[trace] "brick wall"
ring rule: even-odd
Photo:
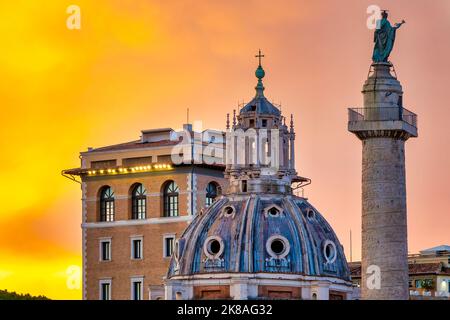
[[[168,266],[170,258],[163,258],[163,235],[166,233],[174,234],[178,238],[187,226],[186,222],[179,222],[177,223],[153,224],[105,228],[97,228],[87,229],[87,260],[86,271],[87,299],[98,299],[99,295],[99,280],[103,278],[111,278],[112,282],[112,288],[111,293],[113,299],[130,299],[131,277],[138,276],[144,276],[144,299],[148,299],[148,286],[153,285],[163,285],[163,277],[167,272]],[[141,260],[135,260],[131,259],[131,236],[143,236],[143,256]],[[111,261],[100,261],[99,252],[99,240],[106,237],[111,238]]]
[[[223,191],[226,187],[226,182],[220,171],[199,170],[193,174],[189,169],[160,172],[141,173],[126,175],[111,175],[86,178],[86,194],[84,199],[86,210],[85,230],[86,234],[86,259],[85,263],[86,291],[86,299],[99,299],[99,280],[104,279],[111,279],[111,293],[112,299],[130,299],[131,293],[131,277],[144,277],[143,298],[148,299],[148,286],[162,286],[164,276],[166,275],[170,258],[163,258],[163,243],[165,234],[174,234],[177,239],[187,226],[187,221],[166,222],[162,216],[162,186],[169,180],[175,181],[179,188],[179,213],[181,217],[189,216],[193,205],[196,213],[205,205],[206,185],[213,180],[220,185]],[[147,217],[151,220],[142,221],[130,220],[131,214],[131,187],[137,183],[142,183],[147,191]],[[99,218],[99,191],[104,186],[109,186],[113,188],[115,197],[115,222],[98,224]],[[131,240],[132,236],[143,236],[143,258],[139,260],[131,260]],[[100,239],[111,238],[111,261],[100,261]],[[193,181],[193,189],[190,188]]]

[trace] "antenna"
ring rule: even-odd
[[[187,122],[185,123],[189,124],[189,106],[187,109]]]

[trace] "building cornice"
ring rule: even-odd
[[[122,220],[110,222],[94,222],[82,223],[81,227],[84,229],[101,228],[121,227],[132,226],[144,225],[161,224],[170,223],[189,222],[193,220],[194,216],[190,215],[185,216],[171,217],[164,217],[152,218],[137,220]]]

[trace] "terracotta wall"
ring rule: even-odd
[[[167,271],[170,258],[163,258],[163,247],[164,235],[174,234],[177,239],[188,225],[187,221],[166,222],[162,216],[162,186],[169,180],[175,181],[179,187],[179,213],[181,217],[190,215],[189,209],[191,205],[190,194],[191,170],[176,170],[172,171],[91,177],[85,179],[86,187],[85,205],[86,209],[86,222],[90,223],[85,229],[86,234],[85,267],[87,299],[99,299],[99,280],[111,278],[112,282],[111,291],[112,299],[130,299],[131,277],[144,277],[143,292],[144,299],[148,299],[148,286],[161,286]],[[206,186],[211,181],[217,182],[225,190],[225,181],[220,171],[199,170],[195,180],[193,200],[197,214],[205,204]],[[131,214],[131,197],[130,190],[135,183],[142,183],[147,191],[147,218],[160,218],[156,221],[140,221],[130,220]],[[99,192],[102,187],[107,185],[113,188],[115,196],[115,222],[107,225],[103,224],[96,224],[99,220]],[[131,260],[131,240],[132,236],[143,236],[143,260]],[[104,238],[111,238],[111,261],[100,261],[100,241]],[[215,294],[211,292],[206,294]]]

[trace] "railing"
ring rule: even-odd
[[[450,296],[450,294],[449,293],[444,291],[428,290],[421,288],[410,288],[409,292],[410,296],[429,297],[445,298],[449,298]]]
[[[400,107],[381,107],[379,108],[349,108],[349,122],[360,121],[376,121],[401,120],[417,128],[417,115],[414,113],[404,108]]]

